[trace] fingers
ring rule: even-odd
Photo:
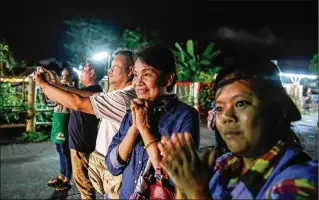
[[[183,133],[185,134],[185,138],[187,146],[188,146],[191,157],[194,158],[197,152],[194,142],[190,133],[189,132],[185,132],[187,133]]]
[[[43,81],[42,72],[38,71],[39,72],[35,72],[33,78],[33,79],[38,85],[39,81]]]
[[[130,108],[132,111],[137,107],[139,106],[134,102],[136,101],[131,100]]]
[[[169,138],[166,136],[162,136],[161,139],[161,143],[164,144],[169,141]]]
[[[138,105],[144,105],[145,100],[137,98],[133,99],[132,101]]]
[[[43,67],[39,67],[39,68],[38,72],[42,72],[41,73],[45,72],[44,68]]]
[[[149,104],[147,100],[143,99],[136,98],[136,99],[131,100],[137,105],[141,107],[144,107],[149,108]]]
[[[171,140],[175,148],[181,148],[181,144],[180,143],[179,138],[176,133],[173,133],[171,137]]]
[[[162,142],[158,143],[158,147],[160,151],[162,156],[163,156],[161,161],[160,164],[167,172],[170,176],[172,179],[173,177],[171,176],[176,176],[180,173],[178,173],[178,169],[180,169],[182,165],[182,164],[178,159],[178,151],[174,146],[172,140],[167,140],[164,145]]]
[[[134,126],[136,123],[136,118],[135,107],[131,107],[132,115],[132,119]]]
[[[162,156],[162,157],[166,158],[168,155],[168,153],[166,149],[165,148],[163,143],[160,142],[156,145],[158,145],[158,150],[159,148],[160,153]]]

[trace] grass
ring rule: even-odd
[[[14,144],[29,143],[36,143],[48,141],[50,138],[49,133],[41,132],[29,132],[27,133],[25,132],[21,135],[23,136],[13,137],[7,138],[0,140],[0,145]]]

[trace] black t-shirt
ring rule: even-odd
[[[68,126],[69,140],[69,147],[70,149],[74,149],[81,152],[90,153],[94,151],[95,147],[98,130],[98,125],[99,119],[94,115],[85,113],[78,111],[72,111],[70,117]],[[81,90],[83,90],[95,92],[102,92],[103,90],[101,86],[99,85],[93,85],[86,87],[82,87]]]

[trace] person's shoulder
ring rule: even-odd
[[[129,86],[125,88],[118,91],[120,94],[127,96],[131,98],[137,98],[137,96],[134,88],[132,87],[134,86]]]
[[[183,102],[178,99],[175,101],[177,101],[176,105],[179,110],[185,112],[198,113],[198,111],[193,107]]]
[[[318,162],[313,160],[309,160],[307,161],[303,161],[289,164],[289,165],[282,169],[279,175],[280,176],[284,176],[288,175],[292,177],[293,178],[294,176],[299,177],[303,177],[307,178],[311,177],[316,174],[318,178]]]
[[[137,96],[134,89],[128,88],[129,89],[123,88],[125,89],[116,90],[106,93],[105,93],[101,95],[106,95],[108,96],[118,98],[116,97],[120,96],[126,99],[127,98],[131,99],[136,98],[137,98]]]
[[[82,90],[84,90],[96,92],[103,92],[103,89],[100,85],[96,84],[94,85],[86,86],[79,88]]]
[[[297,179],[304,178],[314,180],[317,184],[318,182],[318,161],[314,161],[309,155],[302,151],[295,150],[293,150],[298,148],[299,147],[295,148],[289,148],[286,154],[286,155],[290,154],[290,155],[289,159],[281,158],[283,160],[279,162],[278,170],[276,174],[276,179],[278,180],[293,179]]]
[[[124,101],[125,102],[127,103],[125,104],[130,104],[130,100],[135,99],[133,98],[137,98],[136,92],[135,91],[133,87],[128,87],[126,88],[114,91],[110,93],[110,96],[113,96],[115,98],[121,97]]]

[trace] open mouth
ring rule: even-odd
[[[143,95],[147,93],[149,91],[145,89],[137,89],[136,91],[137,95]]]

